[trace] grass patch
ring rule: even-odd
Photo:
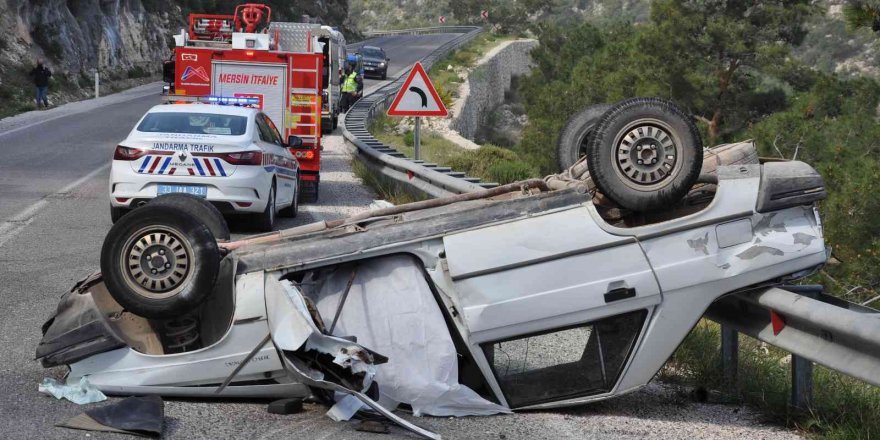
[[[428,199],[426,195],[420,193],[416,193],[406,188],[399,182],[371,169],[359,159],[352,157],[351,162],[351,167],[353,172],[365,185],[373,190],[380,198],[396,205],[406,204]]]
[[[725,384],[720,367],[720,325],[704,319],[695,327],[660,373],[660,378],[666,381],[698,385],[723,391],[724,400],[755,406],[780,423],[802,430],[824,439],[876,439],[880,433],[880,421],[875,416],[880,410],[880,389],[860,381],[817,365],[814,369],[813,400],[808,412],[799,412],[789,408],[790,382],[790,354],[746,336],[740,338],[740,357],[737,382],[732,388]]]
[[[484,181],[504,184],[539,176],[537,168],[521,160],[517,154],[511,150],[491,145],[485,145],[477,150],[464,149],[437,133],[423,129],[421,141],[421,159],[427,161],[450,167],[457,171],[465,172],[469,176],[478,177]],[[369,127],[370,131],[378,140],[393,147],[410,158],[414,157],[414,139],[411,130],[401,135],[395,132],[397,120],[383,115],[374,120]]]

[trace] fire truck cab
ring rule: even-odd
[[[302,147],[289,149],[300,164],[300,199],[305,202],[317,202],[320,177],[321,141],[321,115],[325,61],[323,53],[282,51],[276,33],[270,32],[271,8],[261,4],[244,4],[237,7],[234,15],[190,14],[189,29],[175,36],[174,63],[174,88],[167,100],[174,102],[187,102],[194,98],[209,96],[257,98],[257,106],[277,124],[284,137],[296,136],[302,139]]]

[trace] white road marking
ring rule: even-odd
[[[109,168],[110,164],[108,163],[53,193],[45,196],[41,199],[18,213],[9,219],[0,222],[0,247],[4,246],[6,243],[17,235],[29,225],[35,218],[37,213],[49,204],[51,199],[70,193],[86,182]]]
[[[97,109],[86,104],[95,104],[94,99],[90,100],[76,101],[51,109],[50,111],[64,111],[59,114],[15,128],[0,132],[0,138],[24,130],[49,122],[69,116],[72,116],[96,110]],[[97,99],[101,100],[107,98],[106,102],[101,102],[100,105],[104,106],[122,103],[156,94],[155,91],[150,90],[124,97],[120,96],[111,95]],[[74,108],[64,108],[72,105]]]

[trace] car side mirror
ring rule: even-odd
[[[290,148],[301,148],[303,144],[303,142],[301,138],[297,136],[293,135],[289,135],[291,136],[288,136],[287,145]]]
[[[386,62],[389,62],[390,61],[390,57],[386,57]]]

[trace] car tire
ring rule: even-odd
[[[265,209],[263,213],[257,214],[254,220],[254,227],[261,232],[271,232],[274,226],[276,210],[276,186],[274,180],[269,192],[269,198]]]
[[[594,128],[587,155],[590,174],[600,192],[624,208],[635,211],[652,211],[668,207],[683,198],[696,181],[701,169],[703,157],[703,145],[693,119],[669,101],[656,98],[634,98],[617,103],[602,116]]]
[[[387,78],[387,71],[384,71],[381,76],[381,80],[386,80]]]
[[[150,319],[164,319],[182,315],[193,310],[211,294],[220,267],[220,254],[216,240],[207,226],[191,213],[171,206],[149,204],[137,210],[137,215],[124,216],[111,228],[104,241],[101,254],[101,269],[106,287],[113,298],[125,309],[137,315]]]
[[[180,210],[187,211],[207,226],[216,240],[231,240],[231,234],[227,222],[219,210],[212,204],[203,198],[194,195],[182,193],[171,193],[159,196],[151,200],[147,205],[154,205],[170,206]]]
[[[295,191],[291,205],[287,207],[280,210],[279,215],[290,218],[295,218],[298,214],[299,197],[300,189],[300,183],[298,179],[297,180]]]
[[[557,162],[561,171],[569,168],[582,157],[586,156],[595,126],[605,112],[606,113],[611,107],[611,105],[605,104],[598,104],[587,107],[570,117],[563,129],[557,143]]]
[[[115,207],[111,206],[110,211],[111,218],[111,222],[114,224],[122,218],[126,214],[130,211],[130,209],[121,207]]]

